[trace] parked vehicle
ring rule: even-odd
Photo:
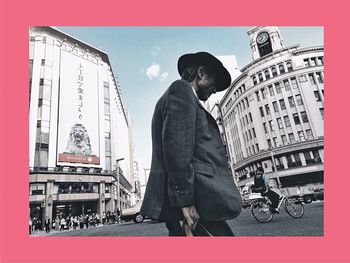
[[[144,221],[145,217],[141,214],[140,213],[142,203],[141,201],[137,203],[136,204],[136,205],[130,208],[124,209],[122,209],[121,214],[121,219],[127,221],[132,220],[136,223],[141,223]]]
[[[247,183],[243,188],[242,192],[243,208],[247,208],[251,206],[252,202],[257,199],[261,198],[261,194],[259,193],[253,193],[251,187],[254,183]]]

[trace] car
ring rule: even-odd
[[[144,221],[145,217],[140,212],[141,207],[142,203],[140,200],[139,202],[137,202],[135,206],[129,208],[123,209],[122,208],[121,215],[121,219],[127,221],[132,220],[136,223],[141,223]]]
[[[324,200],[324,188],[317,188],[319,189],[315,189],[314,192],[314,199],[317,200]]]
[[[253,193],[252,191],[252,187],[254,184],[255,183],[251,182],[245,185],[242,190],[242,194],[243,208],[247,208],[251,206],[252,201],[253,201],[256,199],[261,198],[261,194],[259,193]]]

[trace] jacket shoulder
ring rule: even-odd
[[[190,83],[184,80],[182,80],[180,79],[173,82],[168,89],[168,91],[172,93],[175,92],[177,93],[178,92],[188,93],[192,92],[192,87]]]

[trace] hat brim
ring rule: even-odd
[[[217,81],[217,91],[222,91],[226,89],[230,86],[231,82],[231,78],[230,74],[227,69],[223,66],[222,62],[212,55],[206,52],[200,52],[194,53],[186,54],[180,57],[178,61],[178,71],[181,77],[184,70],[189,67],[194,66],[207,66],[212,73],[215,74]]]

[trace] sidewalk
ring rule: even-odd
[[[94,227],[92,225],[92,227],[80,229],[79,227],[75,229],[72,228],[59,231],[60,230],[50,230],[50,233],[46,233],[46,231],[45,230],[33,231],[31,235],[28,236],[33,237],[37,237],[48,236],[52,236],[57,233],[60,232],[66,232],[75,231],[84,230],[92,228],[96,228],[104,226],[103,224],[100,224]]]

